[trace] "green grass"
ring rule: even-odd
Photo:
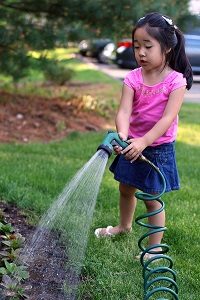
[[[70,48],[66,49],[62,48],[56,48],[58,49],[42,52],[31,52],[31,55],[35,58],[39,58],[40,55],[42,55],[46,54],[46,57],[50,59],[54,59],[58,60],[63,63],[66,67],[73,69],[75,71],[75,75],[74,76],[73,81],[84,82],[97,83],[101,82],[102,83],[112,83],[113,81],[110,76],[107,75],[94,69],[91,65],[86,64],[80,61],[79,59],[75,58],[75,53],[77,53],[79,49],[74,48]]]
[[[64,186],[89,159],[96,151],[97,146],[101,143],[104,133],[73,133],[68,138],[61,141],[47,144],[30,144],[26,145],[8,144],[0,144],[1,169],[0,180],[0,197],[6,201],[15,203],[20,207],[27,210],[29,214],[36,222],[62,190]],[[198,300],[200,292],[200,277],[199,266],[200,256],[199,252],[200,238],[199,234],[200,206],[199,198],[200,192],[199,180],[200,176],[199,146],[200,142],[199,136],[200,124],[199,119],[200,105],[184,104],[180,117],[180,127],[177,145],[177,155],[182,187],[180,191],[167,194],[163,197],[166,203],[167,223],[168,230],[165,235],[164,241],[171,246],[170,256],[175,260],[174,268],[178,274],[178,283],[180,291],[180,300]],[[135,224],[133,234],[109,239],[96,239],[93,234],[94,228],[118,223],[118,185],[113,179],[108,169],[112,159],[110,159],[105,172],[101,186],[92,224],[83,273],[86,278],[80,289],[80,300],[88,295],[92,299],[142,299],[143,292],[141,266],[133,257],[138,253],[137,241],[143,231]],[[144,212],[144,206],[141,202],[137,205],[136,216]]]
[[[80,60],[79,60],[75,58],[71,58],[73,59],[63,61],[68,67],[73,69],[74,71],[75,69],[75,75],[73,79],[75,81],[81,82],[100,83],[98,82],[105,83],[112,83],[113,81],[113,79],[109,76],[104,73],[100,72],[92,67],[93,66],[88,65],[83,62],[80,63]]]

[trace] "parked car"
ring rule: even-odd
[[[87,56],[95,58],[99,60],[101,59],[100,55],[107,44],[112,43],[112,40],[110,39],[92,39],[90,40],[84,40],[79,43],[79,53],[84,56]]]
[[[137,65],[132,47],[132,43],[131,39],[123,39],[118,43],[116,51],[116,57],[115,62],[120,68],[124,68],[133,69],[137,67]],[[186,53],[191,64],[192,68],[194,74],[199,74],[200,72],[200,36],[196,35],[190,35],[186,34],[184,35],[185,39],[185,45]]]
[[[200,36],[198,35],[185,35],[185,45],[186,53],[190,62],[194,74],[200,74]]]
[[[133,69],[137,67],[137,63],[134,56],[134,52],[132,46],[132,40],[130,39],[123,39],[119,41],[117,45],[116,52],[115,62],[120,68],[124,68]]]
[[[98,58],[98,62],[101,63],[107,64],[112,63],[115,59],[116,55],[115,54],[116,47],[114,42],[111,42],[107,44],[99,54]]]
[[[78,46],[79,52],[82,56],[87,56],[87,53],[90,46],[90,41],[88,40],[82,40],[79,44]]]

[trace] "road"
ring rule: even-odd
[[[83,60],[85,62],[90,65],[90,67],[95,69],[100,70],[110,76],[119,80],[123,80],[124,76],[131,70],[127,69],[121,69],[117,66],[113,64],[112,65],[100,64],[96,62],[96,60],[89,58],[84,57]],[[199,76],[194,76],[194,82],[192,88],[188,91],[186,91],[184,99],[185,102],[198,103],[200,104],[200,76],[198,75]]]

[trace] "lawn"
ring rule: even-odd
[[[36,224],[41,217],[63,189],[65,185],[90,158],[96,151],[97,146],[101,143],[105,132],[94,132],[82,133],[74,132],[66,138],[60,141],[54,141],[47,144],[40,143],[20,144],[0,144],[1,171],[0,176],[0,197],[5,201],[17,204],[21,208],[25,210],[31,222]],[[181,300],[199,300],[200,288],[200,279],[199,264],[200,258],[199,249],[200,239],[199,235],[200,205],[199,199],[200,191],[199,179],[200,173],[199,149],[200,145],[200,122],[199,118],[200,112],[200,105],[184,103],[180,115],[180,125],[177,143],[177,158],[181,181],[181,191],[170,193],[163,196],[166,206],[167,220],[166,224],[168,229],[165,235],[164,241],[171,246],[170,255],[174,261],[174,268],[177,272],[178,283]],[[79,299],[111,300],[122,299],[127,300],[131,299],[139,300],[143,298],[143,288],[142,271],[140,263],[133,258],[138,252],[137,242],[143,231],[137,225],[133,225],[133,230],[131,234],[108,239],[96,239],[93,233],[96,227],[115,225],[118,221],[118,185],[113,179],[108,169],[113,157],[111,157],[106,168],[101,185],[90,230],[89,240],[83,268],[83,274],[85,279],[80,287],[80,294]],[[143,203],[139,202],[136,211],[136,217],[145,211]],[[103,89],[102,92],[105,100],[110,101],[110,90]],[[107,84],[117,86],[120,91],[120,84],[109,78]],[[101,75],[105,79],[104,75],[98,74],[98,80],[101,84]],[[74,61],[75,65],[78,71],[78,62]],[[81,75],[75,79],[81,81]],[[100,72],[92,70],[96,74]]]

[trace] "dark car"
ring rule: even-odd
[[[114,42],[111,42],[107,44],[100,53],[98,58],[98,62],[100,63],[109,64],[113,63],[113,60],[114,62],[116,56],[115,53],[116,47]]]
[[[185,35],[185,45],[186,53],[190,62],[194,74],[200,74],[200,36],[198,35]]]
[[[137,63],[134,56],[134,53],[132,45],[132,40],[130,39],[122,39],[122,40],[118,42],[116,50],[115,62],[120,68],[124,68],[133,69],[137,67]]]
[[[105,47],[107,45],[113,41],[110,39],[92,39],[90,40],[85,40],[81,41],[78,48],[79,48],[79,53],[84,56],[87,56],[95,58],[99,60],[101,59],[101,53]]]
[[[115,62],[120,68],[124,68],[133,69],[137,67],[137,65],[132,47],[132,41],[129,39],[124,39],[119,42],[116,51],[116,55]],[[199,74],[200,72],[200,36],[196,35],[190,35],[186,34],[184,35],[185,39],[185,45],[186,53],[191,64],[192,68],[194,74]]]

